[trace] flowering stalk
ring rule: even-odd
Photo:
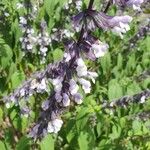
[[[110,102],[104,101],[102,104],[102,108],[103,110],[107,109],[111,109],[111,110],[115,111],[115,108],[119,107],[123,107],[125,108],[133,103],[138,103],[142,104],[146,102],[146,99],[147,101],[150,97],[150,89],[145,89],[147,90],[141,91],[141,92],[131,96],[124,96],[116,100],[112,100],[112,102]]]
[[[60,116],[67,107],[75,103],[80,105],[83,101],[83,96],[80,92],[87,94],[91,92],[91,84],[90,80],[95,84],[95,79],[98,75],[97,73],[92,71],[88,69],[84,61],[86,58],[93,61],[98,58],[103,57],[109,48],[108,44],[101,41],[96,37],[91,34],[97,27],[106,31],[109,30],[119,35],[122,39],[124,34],[130,29],[129,24],[132,20],[132,17],[128,16],[109,16],[103,12],[98,12],[92,8],[94,0],[90,0],[89,4],[87,9],[72,17],[73,26],[79,31],[79,38],[76,40],[67,40],[64,45],[65,45],[65,51],[63,59],[59,62],[55,64],[51,64],[43,71],[37,74],[32,78],[24,83],[24,85],[9,96],[4,99],[8,107],[11,102],[12,102],[20,106],[22,114],[26,115],[26,116],[30,115],[31,110],[28,106],[29,101],[26,100],[27,98],[35,93],[48,93],[49,97],[42,104],[42,110],[39,118],[36,124],[30,132],[29,135],[35,139],[40,138],[44,136],[48,133],[57,133],[60,129],[63,123]],[[49,83],[53,86],[53,90],[51,92],[48,88]],[[47,44],[41,44],[41,48],[43,46],[47,46]]]

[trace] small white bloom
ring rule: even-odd
[[[80,93],[76,93],[74,96],[74,100],[77,104],[81,104],[83,101],[82,100],[83,98],[81,94]]]
[[[110,104],[111,107],[113,107],[115,103],[115,102],[112,101]]]
[[[64,35],[69,38],[72,37],[72,33],[68,30],[65,29],[63,32]]]
[[[54,87],[54,89],[56,93],[61,91],[62,87],[62,79],[60,78],[55,78],[57,79],[53,79],[52,82],[52,83]]]
[[[88,75],[87,74],[87,68],[82,58],[78,58],[76,62],[77,62],[77,66],[78,65],[76,69],[77,73],[77,74],[79,77],[84,76]]]
[[[50,104],[49,100],[47,100],[43,102],[41,108],[42,106],[42,108],[44,111],[48,109],[49,107],[49,102]]]
[[[48,124],[47,131],[50,133],[59,133],[57,132],[61,129],[63,122],[63,121],[59,119],[55,119],[55,120],[49,122]]]
[[[56,92],[55,94],[55,98],[57,102],[61,102],[62,101],[62,97],[60,92]]]
[[[104,43],[102,43],[102,42],[98,40],[96,43],[92,44],[91,50],[93,51],[96,58],[103,57],[106,53],[108,48],[109,48],[108,44]]]
[[[80,0],[78,0],[74,3],[76,3],[76,8],[78,11],[81,10],[82,6],[82,1]]]
[[[36,80],[37,79],[35,79],[31,81],[30,88],[34,90],[35,89],[37,88],[38,84]]]
[[[140,103],[144,103],[146,98],[145,94],[144,96],[141,97],[140,102]]]
[[[45,54],[48,50],[48,48],[46,47],[40,47],[40,51]]]
[[[113,20],[118,20],[116,19],[120,20],[119,23],[119,25],[114,27],[113,29],[112,27],[112,32],[116,33],[117,34],[122,38],[123,38],[123,33],[125,33],[130,30],[130,26],[127,24],[130,23],[132,21],[132,17],[128,16],[122,16],[124,17],[117,16],[113,18],[115,19]]]
[[[69,96],[65,93],[63,93],[63,106],[66,107],[70,105],[70,101]]]
[[[19,92],[21,97],[23,97],[25,94],[25,90],[22,88]]]
[[[41,92],[47,89],[46,82],[45,78],[44,80],[43,78],[40,82],[39,84],[38,82],[37,91],[37,92]]]
[[[92,72],[88,71],[87,77],[91,79],[94,84],[95,84],[95,78],[99,77],[97,76],[99,75],[95,72]]]
[[[70,87],[69,88],[70,93],[73,95],[77,93],[79,88],[79,87],[76,82],[75,80],[71,79],[69,83]]]
[[[8,16],[9,18],[10,14],[6,12],[4,14],[7,18]]]
[[[23,4],[19,3],[17,3],[16,6],[17,9],[23,8],[24,7]]]
[[[6,108],[10,108],[10,103],[7,102],[6,104]]]
[[[64,53],[65,62],[69,62],[71,59],[71,55],[68,53]]]
[[[22,24],[27,24],[27,20],[23,17],[19,17],[20,21],[18,21]]]
[[[79,82],[82,86],[82,90],[83,89],[85,93],[90,93],[91,89],[91,83],[89,81],[82,78],[81,79],[80,77]]]
[[[32,44],[28,44],[27,46],[27,50],[31,50],[33,47],[33,45]]]

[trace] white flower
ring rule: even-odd
[[[83,102],[82,99],[83,98],[81,94],[80,93],[76,93],[74,96],[74,100],[77,104],[81,104]]]
[[[55,98],[57,102],[61,102],[62,98],[61,93],[60,92],[56,92],[55,94]]]
[[[23,8],[24,7],[23,4],[19,3],[17,3],[16,6],[17,9]]]
[[[10,103],[8,102],[4,105],[6,105],[6,108],[10,108]]]
[[[21,97],[23,97],[25,95],[25,91],[23,87],[19,92]]]
[[[4,15],[7,17],[11,16],[10,15],[9,13],[5,12],[4,11]]]
[[[61,129],[63,122],[63,121],[59,119],[57,119],[50,121],[48,124],[47,131],[50,133],[59,133],[57,132]]]
[[[19,17],[20,21],[18,21],[22,24],[27,24],[27,20],[23,17]]]
[[[40,47],[40,51],[44,54],[47,52],[48,48],[46,47]]]
[[[73,36],[73,33],[68,30],[65,29],[63,32],[64,35],[69,38]]]
[[[35,89],[37,88],[38,84],[35,78],[34,80],[32,80],[30,84],[30,88],[34,90]]]
[[[44,80],[43,78],[40,82],[39,84],[38,82],[37,91],[38,93],[39,91],[39,93],[47,89],[46,82],[45,78]]]
[[[95,78],[99,77],[97,76],[99,75],[95,72],[92,72],[88,71],[87,77],[91,79],[94,84],[95,84]]]
[[[117,16],[113,18],[114,20],[112,21],[118,20],[119,21],[119,25],[116,26],[112,28],[112,31],[117,34],[122,38],[123,38],[123,33],[125,33],[130,30],[130,26],[127,24],[130,23],[132,21],[132,17],[128,16],[124,16],[120,17],[121,16]]]
[[[141,97],[140,102],[140,103],[144,103],[146,98],[145,94],[144,96]]]
[[[69,96],[65,93],[63,93],[63,106],[66,107],[70,105],[70,101]]]
[[[107,50],[109,47],[106,43],[102,43],[102,42],[98,40],[96,43],[92,44],[91,50],[93,51],[96,58],[102,57],[106,54]]]
[[[91,83],[89,81],[82,78],[81,79],[80,77],[79,82],[82,86],[82,90],[83,89],[85,93],[90,93],[91,89]]]
[[[73,95],[77,93],[79,88],[79,87],[76,82],[75,80],[71,79],[69,83],[70,87],[69,88],[70,93]]]
[[[69,62],[71,58],[71,55],[68,53],[64,53],[65,62]]]
[[[53,79],[52,82],[52,83],[54,87],[54,89],[56,93],[61,91],[62,87],[62,79],[60,78],[55,78],[57,79]]]
[[[82,0],[78,0],[74,3],[76,3],[76,8],[78,11],[81,10],[82,4]]]
[[[42,108],[44,111],[48,109],[49,108],[49,104],[50,102],[51,101],[47,100],[43,102],[41,108],[42,106]]]
[[[28,44],[27,46],[27,50],[32,50],[33,46],[32,44]]]
[[[79,77],[84,76],[88,75],[87,74],[87,68],[82,58],[79,58],[76,60],[77,64],[77,69],[76,67],[77,74]]]

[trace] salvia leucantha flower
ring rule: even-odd
[[[113,3],[121,7],[133,7],[134,10],[136,10],[140,11],[142,9],[140,8],[141,4],[145,1],[143,0],[113,0]]]
[[[86,31],[91,30],[93,30],[97,28],[100,28],[104,30],[112,30],[113,32],[118,34],[122,39],[123,37],[123,33],[126,33],[129,29],[130,31],[130,26],[128,24],[132,21],[132,17],[128,16],[129,15],[123,16],[109,16],[102,12],[98,12],[94,10],[86,10],[85,12],[81,12],[77,15],[72,18],[74,27],[77,28],[81,29],[82,25],[82,23],[85,24],[84,27]]]

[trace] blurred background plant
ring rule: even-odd
[[[29,118],[20,114],[20,109],[16,104],[7,109],[3,101],[0,100],[0,150],[11,149],[16,149],[20,150],[27,149],[40,149],[44,150],[51,149],[79,149],[83,150],[94,149],[150,149],[150,119],[150,91],[150,39],[149,35],[150,31],[150,4],[148,0],[141,5],[142,12],[133,11],[129,8],[124,10],[126,14],[130,14],[134,19],[131,24],[131,30],[126,33],[123,39],[109,32],[104,32],[98,29],[93,33],[102,40],[109,44],[109,52],[103,57],[94,62],[87,62],[88,66],[97,71],[98,77],[95,84],[92,85],[92,92],[84,97],[83,104],[79,106],[69,107],[62,117],[64,124],[61,130],[58,134],[49,134],[41,140],[34,141],[26,136],[31,127],[38,118],[41,109],[40,107],[42,103],[48,96],[46,93],[33,94],[30,98],[30,104],[32,111]],[[62,59],[64,50],[63,43],[67,38],[74,37],[74,32],[71,25],[71,17],[79,12],[87,6],[89,1],[87,0],[82,1],[78,0],[71,1],[65,0],[57,0],[53,1],[49,0],[1,0],[0,5],[0,99],[12,92],[33,74],[35,71],[44,70],[49,63],[53,63]],[[95,0],[94,7],[99,10],[103,10],[107,7],[108,1],[99,0]],[[113,5],[108,9],[108,15],[122,14],[123,10]],[[123,99],[126,94],[128,97],[129,101]],[[48,90],[52,90],[50,86]],[[117,100],[115,104],[113,100]]]

